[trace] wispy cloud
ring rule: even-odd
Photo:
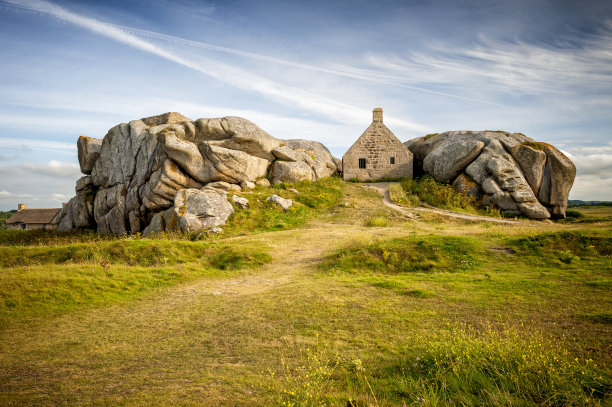
[[[274,100],[298,106],[309,111],[317,113],[338,121],[348,123],[358,121],[371,112],[344,103],[297,88],[280,84],[245,70],[210,58],[200,57],[196,59],[186,58],[159,46],[144,40],[126,31],[125,28],[110,24],[72,12],[55,4],[41,0],[4,0],[16,6],[41,12],[130,46],[152,54],[210,76],[226,84],[246,90],[258,93]],[[393,124],[419,132],[425,132],[429,130],[427,126],[400,119],[394,119]]]
[[[53,178],[70,179],[76,180],[81,175],[79,166],[76,164],[52,160],[46,164],[34,165],[36,164],[23,163],[17,166],[0,166],[0,175],[6,176],[10,176],[23,179],[27,176],[28,177],[35,176],[40,177],[40,176]]]
[[[421,83],[439,84],[468,89],[486,89],[524,94],[570,94],[577,88],[598,91],[612,88],[612,23],[607,23],[598,33],[579,39],[572,38],[553,44],[532,43],[516,40],[512,42],[491,39],[481,34],[478,41],[471,46],[451,48],[445,45],[430,45],[428,53],[414,53],[408,57],[375,53],[366,54],[366,61],[373,67],[389,74],[407,76]]]
[[[76,139],[74,143],[70,143],[54,141],[34,139],[0,137],[0,149],[33,150],[39,150],[53,152],[73,154],[76,153]]]

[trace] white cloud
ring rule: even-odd
[[[59,202],[67,202],[73,197],[68,195],[57,193],[52,193],[50,197],[51,199],[51,200]]]
[[[5,149],[34,150],[39,150],[52,152],[67,153],[72,154],[76,153],[76,141],[72,143],[61,142],[45,140],[18,138],[0,137],[0,148]]]
[[[444,45],[431,45],[427,53],[413,53],[408,59],[394,55],[371,53],[366,54],[366,62],[386,75],[400,75],[418,83],[440,84],[467,89],[481,90],[486,89],[532,95],[539,95],[543,93],[564,94],[573,94],[574,89],[599,91],[612,88],[612,72],[610,68],[612,61],[612,25],[608,24],[603,30],[595,35],[588,37],[577,46],[573,40],[550,45],[528,43],[517,40],[513,42],[493,40],[481,35],[478,42],[469,47],[456,47],[450,48]],[[602,102],[609,105],[609,98]]]
[[[352,123],[359,120],[365,116],[369,116],[370,112],[347,104],[294,87],[283,85],[276,81],[272,81],[248,71],[221,62],[210,58],[200,57],[196,60],[183,57],[133,35],[118,26],[106,23],[71,12],[55,4],[42,0],[4,0],[14,5],[44,13],[141,50],[158,56],[210,76],[226,84],[245,90],[258,93],[266,97],[313,112],[326,116],[343,123]],[[427,126],[396,118],[391,122],[395,125],[422,133],[431,130]]]
[[[49,163],[40,165],[22,163],[20,166],[21,169],[29,173],[52,177],[74,179],[80,176],[80,167],[76,164],[61,162],[52,159]]]

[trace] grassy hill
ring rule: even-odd
[[[262,188],[248,194],[252,209],[231,216],[224,235],[198,240],[193,236],[164,236],[153,239],[106,237],[89,232],[58,235],[46,232],[0,231],[0,405],[233,405],[265,406],[542,405],[609,405],[612,388],[612,259],[612,208],[582,209],[584,217],[552,224],[528,221],[516,225],[453,219],[420,211],[413,219],[384,205],[379,194],[361,185],[330,179],[320,182]],[[286,214],[264,200],[273,192],[295,200],[297,204]]]

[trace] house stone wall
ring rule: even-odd
[[[343,157],[343,180],[357,179],[361,181],[375,180],[382,178],[390,178],[411,177],[413,173],[413,155],[382,122],[382,109],[374,109],[374,121]],[[366,169],[359,169],[359,158],[366,158]],[[390,163],[391,156],[395,158],[395,164]]]

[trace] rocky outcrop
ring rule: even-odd
[[[285,212],[293,205],[293,201],[290,199],[282,198],[281,196],[274,194],[266,199],[266,200],[274,203],[280,206]]]
[[[414,153],[415,173],[429,173],[440,182],[452,183],[456,190],[476,196],[486,204],[493,204],[505,212],[511,214],[522,214],[535,219],[543,219],[551,217],[564,217],[569,194],[576,172],[574,164],[562,153],[552,145],[536,142],[530,138],[518,133],[461,131],[452,131],[410,140],[404,144]]]
[[[338,171],[336,161],[322,144],[306,140],[278,140],[248,120],[237,117],[229,117],[192,120],[178,113],[171,112],[120,124],[111,128],[103,139],[80,137],[77,143],[79,163],[84,177],[78,180],[75,189],[77,194],[60,213],[58,229],[65,230],[82,227],[95,228],[99,233],[118,234],[141,232],[147,234],[174,231],[193,233],[223,224],[234,209],[227,198],[227,191],[239,191],[260,186],[269,186],[271,182],[295,182],[303,180],[315,180],[332,175]],[[238,207],[249,207],[239,202]]]

